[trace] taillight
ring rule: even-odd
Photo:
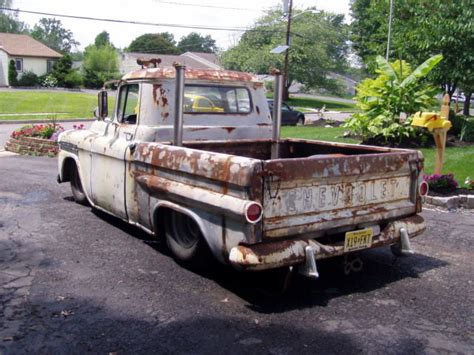
[[[429,191],[429,186],[427,182],[426,181],[422,181],[419,187],[419,194],[423,197],[427,195]]]
[[[262,215],[262,206],[258,203],[254,202],[250,202],[246,207],[245,210],[245,214],[247,221],[251,223],[255,223],[259,221],[261,219]]]

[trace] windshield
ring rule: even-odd
[[[251,102],[249,90],[243,87],[218,86],[186,85],[184,93],[184,113],[209,113],[232,114],[247,114],[251,112]]]

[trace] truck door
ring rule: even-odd
[[[98,138],[93,142],[92,149],[91,182],[92,199],[94,203],[117,216],[124,219],[128,219],[126,208],[125,192],[126,176],[126,169],[131,158],[130,149],[135,136],[136,131],[140,100],[139,84],[126,84],[119,87],[115,113],[112,121],[109,123],[104,135]]]

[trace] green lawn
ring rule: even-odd
[[[462,186],[467,176],[474,178],[474,145],[461,147],[450,147],[446,148],[445,161],[443,168],[443,174],[454,173],[454,176],[458,183]],[[425,158],[425,174],[432,174],[434,169],[435,155],[435,148],[425,148],[421,150]]]
[[[56,119],[79,118],[93,118],[93,112],[97,105],[97,96],[93,94],[69,92],[24,91],[5,91],[0,94],[0,120],[46,119],[56,118]],[[116,98],[109,97],[109,109],[113,107]],[[27,115],[9,115],[7,116],[3,114],[29,114]],[[48,115],[34,115],[39,113],[48,113]]]
[[[297,110],[304,112],[311,112],[310,108],[311,109],[319,109],[325,106],[327,110],[353,112],[357,111],[355,104],[351,103],[347,103],[335,101],[329,98],[323,100],[314,98],[300,97],[290,97],[289,100],[284,101]],[[267,98],[273,98],[273,93],[267,93]]]
[[[310,108],[317,109],[321,108],[325,106],[327,110],[338,111],[342,111],[353,112],[357,110],[355,104],[342,102],[334,101],[330,99],[326,99],[322,100],[314,98],[290,97],[290,99],[286,101],[289,105],[294,107],[298,109],[299,108]]]
[[[330,141],[348,143],[359,143],[360,141],[353,138],[344,138],[343,134],[345,130],[341,127],[335,127],[327,128],[323,127],[307,126],[283,126],[281,133],[282,137],[289,138],[297,138],[310,139]]]
[[[446,148],[444,169],[443,167],[443,173],[453,173],[460,186],[462,186],[467,176],[474,178],[474,145],[462,147],[450,147]],[[304,126],[288,127],[286,126],[282,128],[282,137],[291,138],[298,138],[311,139],[350,143],[358,143],[360,142],[352,138],[343,138],[344,128],[340,127],[331,128]],[[435,148],[423,148],[421,150],[425,158],[425,174],[433,174],[435,156]]]

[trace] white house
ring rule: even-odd
[[[29,36],[21,34],[0,33],[0,86],[9,86],[8,77],[8,68],[10,60],[14,60],[19,79],[24,72],[30,71],[39,76],[51,71],[55,61],[59,59],[62,55]]]

